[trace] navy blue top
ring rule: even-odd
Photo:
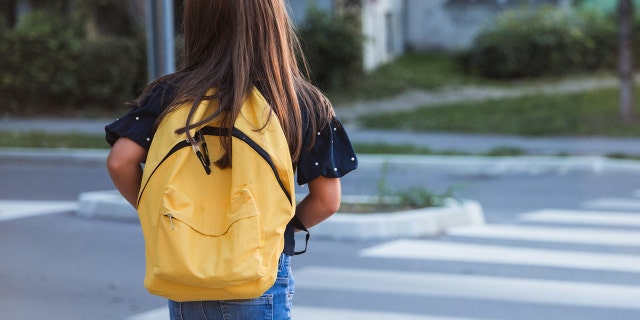
[[[297,164],[297,183],[302,186],[320,176],[331,178],[338,178],[357,168],[357,158],[347,134],[339,120],[334,118],[325,128],[318,132],[311,132],[306,122],[306,115],[303,113],[303,134],[304,138],[301,155]],[[131,110],[126,114],[105,127],[107,142],[112,146],[121,137],[129,138],[144,148],[148,150],[153,139],[154,125],[158,117],[173,99],[174,90],[172,86],[161,83],[149,92],[147,96],[142,99],[140,106]],[[293,255],[295,244],[293,235],[294,227],[290,223],[285,233],[285,245],[284,254]],[[309,151],[309,147],[313,135],[315,138],[315,143]]]

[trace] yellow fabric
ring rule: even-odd
[[[183,148],[162,161],[173,146],[186,140],[186,134],[175,134],[175,129],[183,127],[191,104],[184,105],[172,112],[161,122],[152,142],[145,165],[138,205],[138,212],[145,241],[146,268],[145,287],[153,294],[179,301],[245,299],[258,297],[274,284],[276,277],[279,257],[283,250],[285,229],[295,212],[294,173],[286,139],[277,118],[256,88],[245,101],[234,126],[267,151],[276,167],[285,189],[292,196],[290,201],[278,183],[273,170],[261,156],[245,142],[233,137],[232,142],[232,168],[221,170],[213,164],[223,153],[218,136],[205,136],[211,162],[212,173],[208,176],[191,146]],[[192,124],[218,109],[217,100],[201,102]],[[206,126],[216,126],[214,122]]]

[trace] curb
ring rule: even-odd
[[[0,148],[0,162],[37,163],[42,163],[42,161],[46,161],[50,163],[75,164],[99,164],[104,165],[109,152],[110,151],[106,149],[55,149],[19,148]]]
[[[640,160],[615,159],[599,156],[515,156],[501,157],[479,156],[450,156],[428,155],[358,155],[359,165],[364,166],[380,166],[385,164],[445,171],[450,174],[469,175],[488,175],[521,174],[537,175],[542,174],[565,174],[571,172],[585,172],[597,174],[618,172],[631,173],[640,173]]]
[[[442,233],[449,228],[459,226],[480,224],[484,223],[484,216],[480,204],[475,201],[467,200],[460,203],[451,200],[448,205],[444,207],[409,210],[400,212],[361,214],[337,213],[319,225],[314,227],[310,231],[314,237],[337,240],[374,240],[401,238],[416,238],[436,235]],[[84,192],[78,196],[77,215],[87,218],[109,219],[123,221],[138,222],[137,212],[131,206],[116,190]]]
[[[336,240],[353,240],[357,241],[368,240],[384,240],[402,238],[418,238],[438,235],[444,233],[448,228],[460,226],[483,224],[485,220],[481,206],[477,201],[466,200],[461,203],[453,202],[444,207],[416,209],[398,212],[361,214],[337,213],[325,221],[309,230],[314,237]]]
[[[120,194],[117,190],[111,190],[107,191],[101,191],[85,192],[80,194],[77,201],[77,215],[87,218],[110,219],[123,221],[138,222],[138,216],[137,212]]]
[[[633,173],[640,173],[640,160],[615,159],[598,156],[517,156],[501,157],[479,156],[414,155],[384,155],[362,154],[358,156],[359,166],[380,166],[386,164],[425,168],[443,170],[451,174],[470,175],[530,174],[565,174],[571,172],[608,173],[614,172]],[[0,148],[0,162],[31,163],[35,161],[41,164],[43,160],[48,162],[70,164],[104,164],[109,151],[105,149],[44,149]]]

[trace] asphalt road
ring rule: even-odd
[[[343,194],[375,194],[380,183],[396,188],[423,186],[439,192],[454,184],[462,197],[478,200],[483,206],[488,225],[478,228],[460,228],[440,237],[403,241],[379,241],[353,242],[312,239],[308,253],[295,258],[294,268],[297,284],[294,315],[299,319],[369,319],[373,320],[494,319],[640,319],[640,268],[640,240],[633,234],[640,234],[640,199],[636,198],[640,177],[635,174],[600,174],[575,172],[564,174],[465,175],[391,165],[386,173],[378,167],[364,166],[343,179]],[[165,300],[148,295],[142,286],[144,264],[142,238],[138,224],[77,217],[72,211],[30,216],[27,210],[22,218],[0,219],[0,319],[163,319]],[[102,163],[0,162],[0,218],[14,200],[74,201],[80,192],[113,189]]]

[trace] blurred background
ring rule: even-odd
[[[313,79],[339,107],[363,100],[379,99],[412,90],[430,90],[465,85],[509,87],[553,82],[569,78],[617,77],[618,72],[629,73],[640,50],[632,50],[639,44],[632,35],[640,26],[632,8],[617,10],[626,1],[584,0],[468,0],[419,0],[287,0],[291,13],[303,42]],[[0,96],[4,102],[1,109],[3,118],[39,116],[110,117],[124,111],[123,102],[132,99],[149,79],[180,66],[180,33],[182,1],[155,2],[114,0],[92,1],[58,0],[1,0],[0,5],[1,69]],[[553,118],[558,124],[549,128],[535,128],[536,121],[520,128],[516,134],[603,134],[634,135],[634,125],[618,125],[618,97],[610,91],[587,92],[600,100],[600,108],[585,104],[571,106],[546,100],[544,104],[558,113],[546,109],[533,116]],[[169,65],[154,68],[153,55],[163,57],[163,39],[158,37],[160,43],[148,50],[150,31],[154,26],[154,30],[170,27],[173,38]],[[508,131],[506,124],[485,122],[485,127],[461,128],[455,123],[411,125],[397,120],[416,130],[458,131]],[[370,127],[401,126],[368,118],[360,121]],[[621,47],[631,53],[625,70],[619,70]],[[633,104],[625,100],[621,116],[630,119]],[[171,19],[153,17],[151,10],[159,14],[170,9]],[[566,96],[559,93],[545,99],[562,99]],[[521,105],[525,100],[502,103]],[[621,36],[621,27],[629,31]],[[585,98],[583,92],[575,98]]]
[[[342,179],[343,202],[339,213],[313,230],[308,254],[294,258],[294,273],[297,278],[294,319],[443,320],[640,319],[640,131],[635,70],[640,53],[640,0],[286,0],[308,62],[310,78],[330,98],[358,153],[359,168]],[[143,287],[144,246],[135,211],[116,193],[103,164],[109,149],[104,139],[104,126],[123,114],[148,81],[181,67],[183,0],[0,0],[0,310],[0,319],[168,319],[165,300],[149,295]],[[306,186],[299,186],[297,192],[304,195]]]

